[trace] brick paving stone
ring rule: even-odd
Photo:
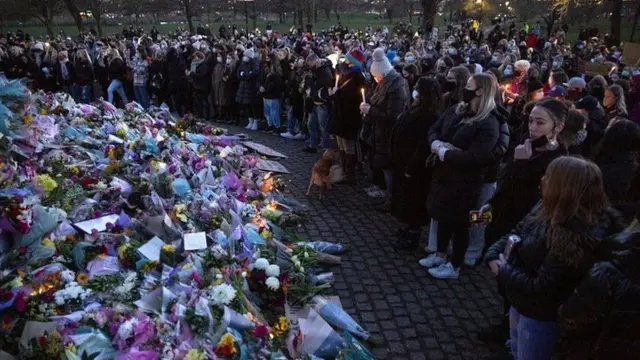
[[[300,235],[309,239],[342,243],[351,250],[343,256],[342,265],[333,269],[335,277],[334,293],[340,296],[344,309],[380,340],[380,344],[370,350],[377,359],[409,359],[413,360],[462,359],[484,359],[495,353],[496,349],[478,341],[477,334],[484,326],[497,323],[501,309],[501,301],[495,289],[495,282],[488,277],[486,269],[480,265],[474,268],[462,268],[459,281],[446,281],[434,279],[417,262],[424,254],[423,250],[405,251],[398,249],[395,233],[399,223],[389,215],[377,212],[369,205],[370,201],[362,190],[370,184],[359,178],[357,185],[335,185],[324,199],[319,199],[315,190],[309,198],[305,196],[311,169],[320,156],[301,152],[305,144],[265,133],[249,132],[254,140],[288,156],[278,161],[292,173],[284,176],[288,183],[287,192],[309,207],[309,220],[299,229]],[[246,130],[236,127],[226,127],[232,132],[245,132]]]

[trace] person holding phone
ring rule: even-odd
[[[493,197],[480,209],[481,213],[492,212],[492,220],[486,228],[485,239],[488,246],[505,234],[509,233],[540,199],[539,183],[548,166],[554,159],[567,154],[567,150],[557,138],[564,127],[569,110],[563,102],[549,98],[536,103],[529,117],[528,130],[529,134],[520,145],[516,146],[513,153],[513,158],[508,160],[502,175],[498,180],[499,185]],[[479,338],[487,342],[504,342],[508,334],[508,319],[505,317],[500,325],[481,332]],[[509,303],[505,298],[504,314],[508,313]],[[502,286],[498,283],[499,293],[504,294]],[[497,269],[491,269],[495,274]]]

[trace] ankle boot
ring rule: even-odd
[[[355,154],[346,154],[345,152],[344,160],[345,158],[344,165],[344,174],[345,182],[348,183],[352,184],[356,182],[356,163],[357,159]]]

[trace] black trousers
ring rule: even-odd
[[[450,223],[438,221],[437,242],[437,251],[440,253],[447,253],[449,242],[452,238],[453,242],[453,248],[451,260],[452,265],[457,269],[462,263],[469,244],[469,223],[462,224]]]

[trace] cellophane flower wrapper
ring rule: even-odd
[[[303,337],[302,349],[303,353],[316,356],[322,358],[335,358],[340,350],[345,346],[342,337],[321,317],[320,317],[314,310],[309,309],[308,315],[306,319],[302,318],[299,319],[300,327]]]
[[[87,271],[88,269],[90,280],[100,276],[109,275],[117,273],[121,271],[121,267],[118,258],[114,256],[97,256],[96,258],[90,261],[87,265]]]
[[[88,354],[93,354],[98,353],[96,360],[109,360],[114,358],[117,353],[116,349],[112,346],[111,340],[102,332],[91,328],[82,328],[77,331],[75,335],[71,335],[70,338],[77,348],[77,352],[81,354],[85,352]]]
[[[312,300],[312,308],[329,323],[334,326],[349,332],[358,337],[364,340],[369,339],[370,334],[363,328],[348,314],[336,304],[321,296],[315,296]]]
[[[15,235],[16,243],[20,246],[28,247],[32,245],[37,241],[41,240],[45,235],[51,232],[55,229],[62,218],[60,213],[56,210],[43,207],[38,205],[33,207],[33,222],[30,231],[25,234],[19,234]]]
[[[341,350],[338,360],[375,360],[375,358],[371,352],[349,333],[345,333],[344,338],[347,345],[345,349]]]

